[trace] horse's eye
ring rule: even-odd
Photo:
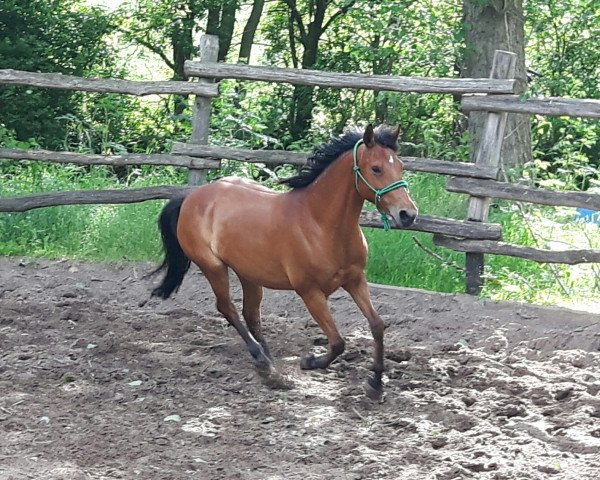
[[[371,167],[372,172],[376,174],[381,174],[382,172],[381,168],[378,166],[375,166]]]

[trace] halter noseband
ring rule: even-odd
[[[389,231],[390,227],[389,221],[386,213],[379,208],[379,201],[383,195],[399,188],[408,188],[408,183],[403,180],[396,181],[381,189],[375,189],[366,179],[361,172],[358,163],[358,147],[365,142],[361,139],[356,142],[353,151],[353,170],[355,174],[355,186],[357,191],[359,191],[359,177],[363,182],[375,195],[375,201],[374,203],[381,216],[382,221],[385,231]]]

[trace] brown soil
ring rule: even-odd
[[[190,273],[178,295],[166,301],[148,300],[151,281],[142,279],[150,264],[113,265],[70,261],[55,262],[0,258],[0,478],[5,479],[309,479],[600,479],[600,316],[561,309],[507,303],[485,302],[463,295],[443,295],[407,289],[372,287],[374,302],[386,323],[387,371],[384,401],[379,403],[366,399],[362,390],[370,362],[371,342],[366,323],[344,293],[334,295],[330,302],[347,342],[347,352],[326,371],[301,372],[298,357],[311,349],[323,350],[323,337],[296,296],[286,292],[267,292],[263,308],[266,334],[279,371],[294,387],[289,390],[273,389],[258,375],[240,338],[215,311],[211,292],[199,272]],[[239,287],[234,287],[235,300],[240,301]]]

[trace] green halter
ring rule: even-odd
[[[353,170],[355,173],[355,185],[357,192],[359,189],[359,177],[370,190],[374,192],[375,196],[375,206],[380,214],[385,231],[389,231],[390,227],[389,221],[386,213],[379,208],[379,201],[383,195],[399,188],[408,188],[408,183],[405,181],[396,181],[381,189],[375,189],[366,179],[361,172],[358,163],[358,157],[357,153],[359,147],[363,142],[362,138],[355,143],[353,154]]]

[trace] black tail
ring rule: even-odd
[[[152,291],[152,296],[157,296],[163,299],[169,298],[171,294],[179,289],[184,277],[190,266],[190,261],[184,253],[177,238],[177,225],[182,203],[185,197],[179,197],[173,199],[166,204],[161,213],[158,220],[158,225],[161,233],[165,255],[165,259],[159,267],[148,275],[152,275],[166,269],[166,274],[160,285]]]

